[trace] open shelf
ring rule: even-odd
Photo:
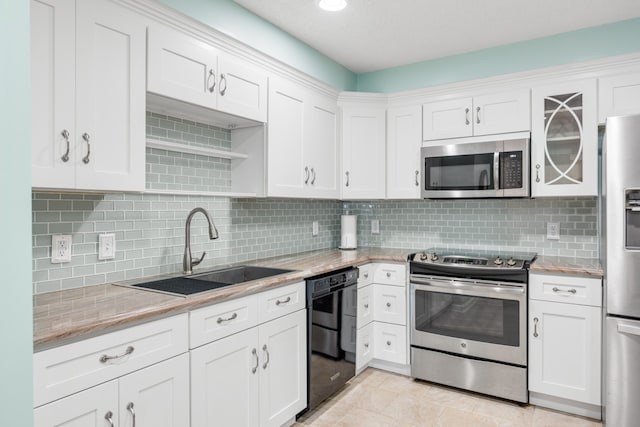
[[[240,153],[219,149],[209,148],[190,145],[182,143],[159,140],[151,138],[146,138],[146,146],[152,148],[165,150],[175,152],[192,154],[227,159],[244,159],[249,158],[247,154]]]

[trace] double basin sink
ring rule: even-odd
[[[211,290],[218,289],[237,284],[274,276],[291,272],[292,270],[255,266],[237,266],[186,276],[163,279],[140,283],[126,286],[137,289],[142,289],[184,296],[190,295]]]

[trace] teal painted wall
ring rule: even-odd
[[[3,243],[0,247],[0,270],[2,274],[0,281],[0,340],[2,347],[0,354],[0,426],[32,427],[32,293],[31,260],[31,232],[30,111],[30,61],[29,2],[24,0],[0,1],[0,51],[2,55],[0,70],[0,79],[3,83],[0,90],[0,127],[2,159],[0,170],[0,192],[3,204],[0,210],[0,232],[3,237]]]
[[[228,35],[268,55],[316,78],[340,90],[355,90],[357,79],[355,74],[322,54],[316,50],[254,14],[231,0],[159,0],[167,5]]]
[[[640,51],[640,18],[620,22],[502,46],[422,62],[358,75],[357,90],[365,92],[393,92],[416,89],[437,85],[487,77],[582,61],[590,60]]]

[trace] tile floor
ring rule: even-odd
[[[572,427],[577,426],[592,427],[601,426],[601,423],[591,419],[569,415],[529,405],[525,406],[426,382],[417,382],[407,377],[370,368],[353,380],[338,394],[312,412],[307,414],[295,423],[296,427],[310,426],[319,427],[331,426],[340,427],[415,427],[419,426],[458,427],[508,427]]]

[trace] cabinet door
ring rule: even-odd
[[[119,381],[119,390],[120,426],[153,427],[179,427],[188,426],[190,421],[189,406],[189,355],[185,353],[181,355],[122,377]]]
[[[529,309],[529,389],[536,392],[595,405],[601,405],[600,381],[601,375],[601,308],[534,300],[530,300]]]
[[[532,92],[532,196],[597,196],[597,147],[596,84],[595,80],[584,80],[550,86],[534,88]]]
[[[78,393],[39,407],[34,410],[34,427],[105,427],[110,425],[109,420],[114,424],[118,422],[118,387],[117,380],[113,380]]]
[[[260,358],[260,425],[278,427],[282,425],[306,407],[307,399],[307,373],[306,310],[301,310],[289,315],[271,321],[259,326],[260,342],[259,350]],[[238,425],[236,424],[222,424],[226,425]]]
[[[342,114],[342,199],[379,199],[385,197],[385,111],[379,108],[367,107],[344,107]]]
[[[469,136],[473,136],[472,111],[473,103],[471,98],[465,98],[452,100],[435,102],[423,104],[423,140],[425,141]]]
[[[307,184],[310,190],[307,194],[312,197],[337,199],[339,195],[338,190],[338,176],[337,113],[337,104],[335,100],[318,95],[311,97],[307,111],[308,124],[305,129],[306,130],[304,146],[305,167],[309,168],[309,178]]]
[[[257,426],[259,422],[259,378],[263,353],[258,349],[258,328],[253,328],[203,346],[191,351],[191,427],[234,426]]]
[[[361,328],[368,324],[373,320],[374,316],[374,310],[373,289],[375,285],[370,285],[358,289],[357,296],[358,303],[357,306],[357,327]]]
[[[157,25],[153,25],[149,27],[148,45],[147,90],[154,93],[209,108],[215,109],[217,105],[217,88],[219,76],[217,72],[217,50],[212,46],[178,31]]]
[[[373,327],[374,323],[369,323],[357,330],[356,359],[356,372],[359,372],[368,365],[373,358]]]
[[[473,121],[474,135],[485,135],[524,131],[530,131],[530,95],[528,89],[526,89],[481,96],[473,97]]]
[[[635,73],[617,76],[612,76],[601,78],[598,83],[599,89],[599,123],[604,124],[609,116],[640,114],[640,73]]]
[[[75,2],[67,0],[33,0],[31,4],[31,34],[32,104],[32,186],[44,188],[73,188],[75,181],[75,158],[78,154],[75,149],[75,63]]]
[[[146,24],[129,11],[104,0],[77,1],[77,75],[76,130],[77,152],[74,160],[76,167],[76,188],[95,190],[118,190],[139,191],[144,190],[145,174],[145,61]]]
[[[387,198],[394,199],[420,199],[420,151],[422,143],[421,136],[421,105],[407,107],[392,108],[387,111]]]
[[[271,79],[269,86],[269,108],[267,165],[268,197],[297,197],[302,196],[306,193],[305,180],[309,175],[309,166],[304,164],[304,151],[303,146],[305,134],[306,91],[301,87],[280,79]]]
[[[219,81],[217,89],[218,98],[217,107],[221,111],[262,122],[267,122],[267,74],[256,67],[237,59],[221,54],[218,58]]]

